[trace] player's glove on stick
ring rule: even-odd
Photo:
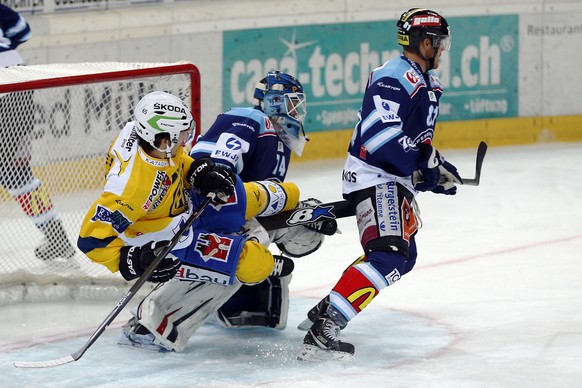
[[[225,166],[216,163],[209,157],[202,157],[193,162],[188,173],[188,179],[194,189],[205,196],[209,193],[215,193],[216,196],[214,201],[218,203],[225,203],[234,192],[234,188],[235,176],[231,169]]]
[[[121,248],[121,255],[120,259],[119,270],[124,279],[131,280],[138,278],[146,269],[149,265],[156,257],[157,253],[170,243],[169,241],[162,241],[156,242],[152,241],[140,247],[136,246],[127,246]],[[163,259],[147,281],[158,283],[166,282],[173,278],[181,264],[180,260],[171,254]]]
[[[443,161],[443,162],[439,167],[440,173],[439,184],[430,191],[441,194],[450,195],[455,195],[457,191],[457,184],[464,184],[462,179],[457,171],[456,167],[447,161]]]
[[[421,161],[419,165],[419,170],[413,174],[414,186],[417,191],[429,191],[434,189],[439,184],[440,176],[440,170],[439,166],[441,165],[443,160],[439,152],[435,148],[428,144],[424,143],[419,143],[417,147],[421,156]]]
[[[441,194],[450,195],[456,194],[457,189],[456,184],[463,184],[463,181],[458,172],[455,166],[450,163],[432,146],[424,143],[417,145],[420,153],[424,158],[420,165],[420,169],[414,172],[413,179],[416,191],[430,191]]]

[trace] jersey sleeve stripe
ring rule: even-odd
[[[368,152],[372,153],[374,152],[383,145],[388,142],[402,133],[401,126],[397,127],[391,127],[386,129],[374,136],[364,143],[364,145],[368,151]]]

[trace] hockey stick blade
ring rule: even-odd
[[[76,361],[73,355],[69,355],[58,359],[43,361],[17,361],[13,363],[16,368],[44,368],[57,366],[64,365]]]
[[[487,144],[483,141],[481,141],[478,147],[477,152],[476,159],[475,178],[461,178],[463,181],[462,185],[474,186],[478,186],[480,182],[481,171],[483,162],[488,148]],[[419,183],[423,181],[423,177],[421,172],[418,170],[413,173],[413,185]],[[443,185],[451,181],[451,178],[441,174],[439,185]]]
[[[172,238],[169,244],[158,253],[155,258],[127,292],[119,301],[113,309],[82,347],[75,352],[67,356],[56,359],[43,361],[16,361],[13,365],[17,368],[46,368],[64,365],[79,360],[83,355],[102,334],[150,277],[160,263],[170,252],[176,245],[182,236],[191,226],[213,200],[215,195],[213,193],[208,195],[196,211],[189,217]]]
[[[463,178],[463,185],[479,186],[482,167],[483,162],[488,148],[487,144],[482,140],[479,145],[477,150],[476,161],[475,174],[475,178],[466,178],[468,179]]]

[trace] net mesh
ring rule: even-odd
[[[101,298],[122,295],[128,286],[119,274],[112,274],[106,268],[92,262],[75,247],[81,223],[87,210],[100,194],[104,183],[105,156],[111,143],[124,124],[131,119],[134,107],[141,97],[154,90],[162,90],[180,96],[193,110],[195,119],[199,124],[199,81],[196,71],[185,71],[195,66],[182,64],[90,63],[16,67],[0,71],[0,260],[0,304],[29,300]]]

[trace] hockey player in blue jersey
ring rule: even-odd
[[[350,358],[354,353],[354,345],[339,340],[340,331],[384,288],[393,284],[414,267],[417,255],[415,235],[420,225],[415,197],[418,191],[452,195],[456,193],[456,184],[463,184],[456,170],[432,145],[442,88],[433,70],[437,68],[442,51],[450,49],[450,35],[448,23],[441,15],[428,9],[415,8],[403,13],[397,23],[399,44],[403,46],[403,55],[387,62],[372,71],[365,92],[357,123],[350,144],[343,174],[343,196],[354,208],[364,254],[347,268],[329,294],[310,310],[307,318],[299,327],[308,330],[299,360],[341,359]]]
[[[254,93],[254,107],[235,107],[219,115],[211,127],[196,143],[191,153],[194,158],[209,156],[216,162],[230,167],[246,182],[260,180],[284,181],[292,152],[301,156],[306,140],[303,128],[303,121],[306,115],[306,100],[302,85],[294,76],[278,71],[271,71],[257,83]],[[277,276],[271,276],[259,284],[242,286],[217,312],[216,316],[219,323],[226,327],[237,327],[260,326],[284,329],[287,321],[289,285],[293,263],[291,259],[281,256],[276,256],[277,262],[281,268]],[[323,235],[312,229],[301,226],[272,233],[266,244],[274,239],[281,251],[288,256],[299,257],[313,252],[322,244]],[[245,225],[251,234],[267,235],[258,222],[252,220]]]

